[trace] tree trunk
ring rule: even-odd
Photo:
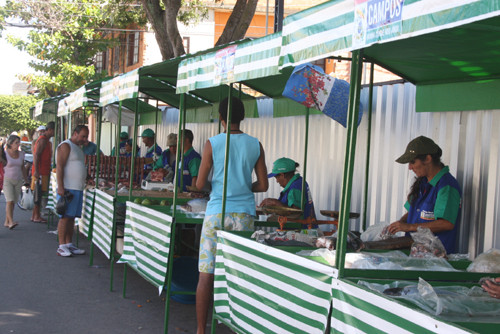
[[[258,0],[237,0],[232,12],[227,22],[223,32],[215,45],[221,45],[244,38],[246,32],[254,15],[256,8]]]
[[[141,0],[148,20],[152,27],[155,32],[155,37],[159,47],[163,61],[174,57],[174,52],[172,46],[170,42],[170,37],[167,29],[167,25],[165,15],[165,11],[161,8],[159,0]]]
[[[170,41],[173,52],[174,58],[185,54],[182,38],[178,29],[177,20],[177,16],[179,11],[181,7],[181,0],[164,0],[165,4],[166,12],[165,16],[167,32],[170,37]]]

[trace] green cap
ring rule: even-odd
[[[128,139],[129,137],[128,133],[126,132],[121,132],[120,135],[120,139]]]
[[[431,155],[440,152],[441,148],[431,139],[427,137],[423,136],[419,136],[411,141],[407,146],[405,153],[398,158],[396,162],[403,164],[409,163],[414,160],[417,156],[430,154]]]
[[[143,137],[147,137],[152,138],[156,135],[155,134],[153,130],[148,128],[143,131],[141,136]]]
[[[273,164],[272,173],[268,174],[268,178],[274,177],[275,176],[281,173],[285,173],[295,171],[296,167],[296,162],[291,159],[283,157],[276,160]]]

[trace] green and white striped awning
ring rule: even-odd
[[[84,189],[83,194],[82,217],[75,220],[75,222],[79,227],[79,231],[87,237],[89,236],[90,226],[91,226],[92,212],[94,203],[95,189]]]
[[[282,250],[277,249],[225,231],[218,231],[217,251],[214,286],[214,303],[215,311],[219,317],[236,328],[238,333],[286,333],[323,334],[326,327],[331,301],[331,285],[335,270],[331,267]]]
[[[48,194],[48,200],[46,208],[50,210],[55,213],[55,209],[57,201],[57,181],[56,174],[55,172],[51,172],[50,176]]]
[[[116,77],[110,80],[102,82],[100,93],[99,106],[103,106],[128,99],[138,97],[139,87],[139,68]]]
[[[67,115],[71,112],[81,107],[88,106],[89,100],[86,93],[87,89],[85,85],[75,91],[71,93],[66,97],[59,101],[58,105],[58,109],[57,116],[59,117]]]
[[[109,260],[111,256],[111,252],[113,231],[114,202],[115,201],[113,197],[100,190],[95,191],[94,215],[93,224],[92,241],[104,254]]]
[[[392,1],[380,0],[336,0],[324,3],[285,18],[283,28],[283,44],[281,49],[280,68],[294,66],[348,51],[364,48],[377,43],[386,43],[410,38],[459,26],[500,15],[500,2],[496,0],[456,0],[452,1],[434,0],[396,0]]]
[[[124,243],[123,254],[118,263],[126,263],[131,266],[143,277],[159,289],[159,295],[162,291],[166,280],[168,265],[172,219],[170,216],[160,212],[132,202],[127,202],[124,235]]]
[[[176,92],[179,94],[198,89],[207,88],[235,82],[240,82],[253,79],[272,76],[278,74],[278,65],[281,43],[281,33],[276,33],[262,38],[229,45],[224,48],[208,53],[189,57],[179,64]]]

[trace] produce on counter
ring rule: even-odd
[[[350,230],[347,235],[347,249],[349,250],[358,252],[364,248],[364,243],[356,233]],[[336,249],[337,237],[336,235],[333,236],[321,237],[317,239],[315,243],[315,247],[322,248],[326,248],[330,250]]]

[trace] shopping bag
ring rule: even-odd
[[[42,195],[42,184],[41,186],[40,180],[37,180],[35,184],[35,188],[33,192],[33,201],[35,205],[39,206],[41,205]]]
[[[33,194],[32,190],[29,188],[27,186],[25,190],[23,190],[22,196],[19,202],[19,205],[22,209],[27,210],[32,210],[34,205],[34,201]]]

